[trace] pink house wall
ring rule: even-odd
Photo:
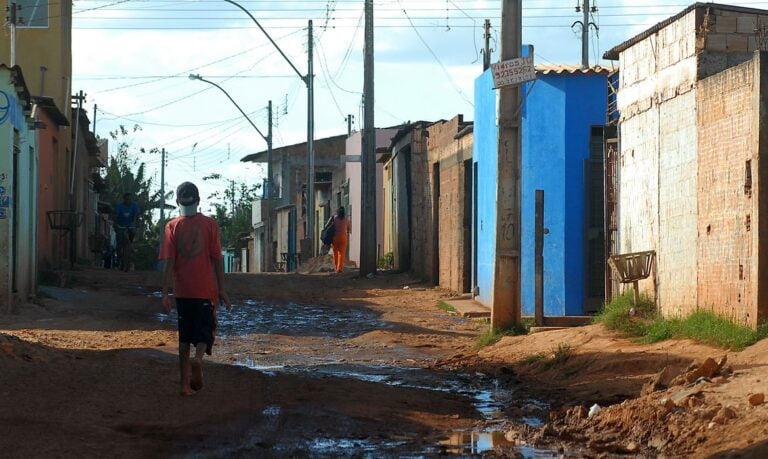
[[[361,204],[361,162],[346,162],[346,176],[349,181],[349,190],[351,213],[351,222],[352,226],[348,249],[349,259],[359,266],[360,260],[360,228],[359,224]],[[383,231],[384,222],[383,213],[384,204],[383,191],[383,167],[382,163],[376,163],[376,186],[377,240],[379,253],[382,249],[384,243]],[[357,156],[361,154],[362,136],[360,132],[355,132],[346,140],[346,156]],[[392,137],[397,133],[399,129],[376,129],[376,142],[377,148],[388,148]]]

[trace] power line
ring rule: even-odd
[[[172,77],[187,77],[189,73],[216,64],[241,56],[257,49],[268,46],[268,43],[263,43],[256,46],[206,63],[201,65],[178,72],[172,75]],[[166,80],[171,77],[159,77],[157,79],[115,87],[104,90],[98,91],[97,94],[101,94],[115,91],[144,85]],[[289,33],[277,38],[279,39],[285,39],[300,32],[301,29]]]
[[[97,75],[93,76],[83,75],[73,75],[74,79],[86,81],[126,80],[160,79],[173,79],[171,78],[187,79],[189,76],[181,75],[147,75],[141,76],[137,75],[129,76],[107,75]],[[206,75],[206,78],[213,79],[225,78],[228,79],[250,79],[295,78],[295,75]]]
[[[420,33],[416,28],[410,18],[405,8],[403,8],[403,12],[406,17],[409,21],[414,31],[420,40],[424,45],[432,56],[437,62],[451,84],[460,96],[469,104],[474,107],[473,102],[467,98],[467,97],[461,89],[455,82],[445,66]],[[401,0],[397,0],[400,5],[402,6]]]

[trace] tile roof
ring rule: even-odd
[[[538,65],[534,66],[537,73],[546,75],[553,74],[564,75],[562,74],[575,75],[590,75],[601,74],[606,75],[612,72],[609,68],[598,66],[594,66],[586,68],[583,68],[579,65]]]

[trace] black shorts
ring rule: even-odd
[[[207,344],[206,353],[211,355],[212,348],[215,336],[216,321],[214,308],[210,300],[187,298],[176,298],[176,304],[178,315],[178,320],[179,342],[195,345],[202,343]]]

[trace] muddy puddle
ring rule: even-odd
[[[386,364],[380,362],[393,361],[392,357],[362,361],[354,350],[344,348],[346,340],[371,331],[389,327],[376,313],[364,309],[338,308],[324,305],[278,304],[256,301],[246,301],[235,306],[232,311],[220,311],[218,335],[221,339],[218,360],[256,370],[266,375],[289,374],[312,378],[347,378],[395,387],[445,392],[459,395],[469,399],[482,418],[474,429],[441,433],[427,439],[414,435],[395,439],[315,438],[271,445],[272,451],[281,455],[304,457],[394,457],[413,458],[452,455],[463,457],[474,457],[501,450],[506,455],[529,458],[548,457],[568,457],[562,453],[518,445],[506,439],[505,433],[511,422],[504,409],[515,397],[515,393],[500,386],[495,379],[481,373],[469,374],[451,373],[418,367],[418,360],[408,359],[414,365]],[[321,355],[300,349],[264,351],[262,347],[274,339],[269,336],[316,337],[329,346]],[[523,404],[527,406],[525,418],[514,420],[535,427],[542,425],[547,405],[530,399]],[[264,414],[265,419],[279,419],[282,414],[280,406],[272,406]],[[175,315],[157,315],[160,321],[176,321]],[[399,349],[389,351],[402,357]]]
[[[504,405],[515,396],[513,392],[499,387],[497,381],[482,374],[466,374],[446,373],[415,367],[400,367],[380,365],[343,364],[310,366],[298,365],[276,366],[263,366],[251,360],[236,363],[271,375],[281,372],[319,378],[326,377],[348,378],[406,388],[449,392],[467,397],[482,416],[481,427],[469,430],[447,432],[436,436],[435,442],[425,445],[421,439],[405,439],[397,441],[383,441],[328,438],[312,440],[301,445],[301,449],[314,453],[358,457],[429,457],[447,455],[478,456],[503,448],[505,452],[527,458],[552,457],[567,457],[562,453],[519,445],[506,439],[504,427],[509,421],[504,412]],[[531,415],[520,420],[534,427],[544,424],[541,417]],[[547,406],[541,402],[529,400],[532,410],[543,413]]]

